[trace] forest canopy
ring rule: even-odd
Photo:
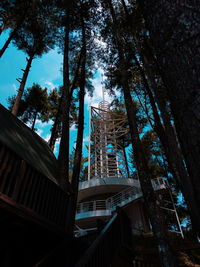
[[[86,122],[84,114],[88,113],[86,105],[86,97],[95,91],[93,80],[102,73],[104,77],[103,87],[112,100],[111,107],[113,119],[123,115],[126,119],[126,125],[128,133],[118,140],[126,159],[126,168],[130,177],[139,179],[147,211],[157,243],[160,248],[160,259],[164,266],[174,266],[174,257],[168,241],[165,222],[160,206],[159,200],[151,184],[151,179],[158,177],[165,177],[178,204],[181,195],[183,199],[180,210],[181,215],[190,225],[195,236],[200,236],[200,133],[199,49],[200,40],[199,35],[200,22],[199,5],[196,0],[189,3],[178,1],[173,1],[99,0],[56,1],[36,0],[27,1],[19,0],[1,0],[0,5],[0,37],[3,42],[0,48],[0,61],[6,58],[8,49],[13,46],[22,52],[26,61],[21,70],[21,78],[17,77],[18,87],[17,94],[9,97],[8,106],[13,115],[30,124],[34,132],[36,120],[52,123],[48,143],[53,151],[57,142],[59,142],[58,162],[59,166],[59,174],[57,179],[62,188],[71,194],[71,218],[68,223],[68,229],[72,231],[75,217],[78,186],[79,180],[87,179],[87,160],[83,155],[84,126]],[[53,50],[58,51],[62,59],[61,71],[62,75],[62,84],[50,90],[40,85],[40,81],[35,80],[32,86],[27,86],[31,69],[36,59],[39,59]],[[74,149],[70,152],[70,128],[74,124],[77,131]]]

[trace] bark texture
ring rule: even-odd
[[[80,80],[79,101],[79,107],[78,128],[76,144],[74,160],[72,178],[71,184],[72,194],[71,194],[69,203],[68,208],[68,216],[67,229],[68,233],[73,233],[73,231],[75,220],[77,202],[78,188],[80,172],[81,168],[82,152],[83,137],[84,127],[84,102],[85,90],[86,68],[86,45],[85,28],[85,24],[83,18],[81,19],[82,23],[82,56],[82,60],[80,76]]]
[[[171,1],[167,0],[161,1],[158,0],[154,1],[141,1],[141,6],[152,40],[155,50],[159,66],[162,72],[162,76],[167,87],[168,93],[170,99],[177,132],[186,161],[187,168],[190,176],[194,192],[195,201],[200,207],[200,180],[199,178],[200,168],[200,94],[199,85],[200,87],[200,78],[199,74],[200,64],[200,53],[199,49],[200,41],[199,29],[200,21],[199,11],[200,5],[199,1]],[[200,234],[199,228],[197,233]]]
[[[61,123],[62,127],[61,132],[61,138],[59,152],[58,158],[59,168],[59,182],[61,186],[62,186],[64,190],[69,190],[68,186],[69,184],[69,112],[70,108],[69,103],[70,103],[69,98],[69,8],[66,8],[67,18],[66,17],[65,32],[64,50],[63,61],[63,83],[62,94],[61,115]]]

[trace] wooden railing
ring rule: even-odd
[[[60,227],[64,228],[66,217],[66,213],[68,201],[68,197],[66,193],[57,185],[52,181],[40,173],[28,164],[14,152],[2,144],[0,142],[0,198],[6,201],[7,200],[10,204],[21,208],[31,212],[48,221],[55,224]]]
[[[85,253],[79,262],[74,266],[79,267],[94,267],[110,266],[113,258],[117,251],[122,247],[131,248],[131,231],[129,218],[126,216],[122,210],[118,209],[117,213],[113,216],[101,232],[97,238],[91,246]]]

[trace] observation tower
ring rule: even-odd
[[[100,219],[104,221],[108,221],[115,211],[118,206],[122,208],[131,219],[132,229],[133,233],[150,232],[151,228],[143,200],[139,180],[129,176],[129,172],[125,163],[125,151],[120,145],[119,138],[121,138],[128,133],[129,129],[126,127],[127,123],[127,118],[125,114],[119,115],[116,116],[113,111],[109,102],[105,100],[103,89],[103,99],[98,105],[98,107],[90,106],[90,119],[88,165],[88,175],[85,181],[79,183],[78,203],[77,207],[76,222],[77,228],[88,232],[96,229],[97,225],[97,220]],[[152,179],[153,188],[159,193],[166,192],[168,187],[162,178]]]

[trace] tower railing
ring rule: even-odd
[[[80,203],[77,206],[77,214],[80,213],[93,211],[102,210],[107,210],[108,208],[106,200],[95,200],[93,201],[92,201]]]
[[[128,187],[120,192],[104,200],[95,200],[87,202],[78,203],[77,208],[77,214],[83,213],[84,212],[88,212],[100,210],[108,210],[112,211],[116,209],[117,206],[123,207],[124,206],[136,199],[142,197],[142,193],[140,187]],[[152,179],[152,185],[155,191],[156,190],[160,190],[168,188],[163,178],[159,177],[159,178]]]

